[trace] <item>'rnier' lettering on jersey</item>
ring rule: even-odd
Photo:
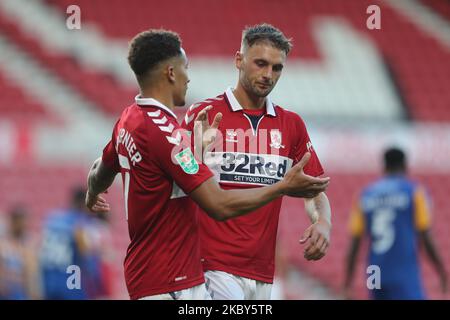
[[[132,136],[131,135],[125,128],[121,128],[119,131],[117,138],[116,145],[116,152],[118,152],[119,143],[124,145],[126,149],[130,159],[134,166],[135,165],[142,160],[142,157],[137,148]]]

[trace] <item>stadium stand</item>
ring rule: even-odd
[[[99,26],[107,36],[119,38],[128,38],[134,35],[137,30],[146,30],[149,20],[154,25],[179,30],[188,51],[193,55],[233,55],[243,26],[265,21],[276,24],[289,35],[295,35],[297,45],[292,52],[292,57],[300,57],[304,59],[318,59],[320,54],[311,34],[309,25],[316,16],[330,15],[342,17],[351,22],[353,27],[368,36],[376,43],[392,69],[393,75],[399,82],[399,88],[412,117],[424,121],[450,121],[450,114],[447,102],[450,98],[448,88],[450,84],[450,61],[447,47],[430,36],[405,16],[388,6],[383,6],[383,32],[373,32],[366,28],[366,15],[361,14],[371,4],[384,4],[379,1],[336,1],[330,2],[284,1],[282,13],[277,3],[266,1],[263,7],[259,1],[251,0],[237,6],[232,2],[214,2],[198,0],[187,3],[179,3],[175,1],[166,1],[158,6],[158,10],[142,10],[148,6],[144,0],[135,1],[127,8],[132,15],[124,15],[120,2],[102,0],[94,2],[83,0],[78,2],[84,10],[85,18]],[[72,2],[65,1],[48,1],[63,10]],[[226,21],[226,28],[210,28],[211,21]],[[181,19],[172,19],[173,13],[180,13]],[[444,5],[440,5],[441,11],[446,13]]]
[[[72,86],[83,95],[100,107],[103,112],[117,116],[125,106],[129,104],[130,97],[135,96],[136,90],[127,90],[122,86],[110,75],[91,71],[86,68],[80,68],[76,60],[72,57],[61,54],[50,52],[43,47],[36,38],[25,35],[22,30],[5,16],[0,21],[0,27],[4,30],[6,35],[17,45],[27,52],[32,54],[34,58],[67,83]]]
[[[450,4],[448,1],[430,0],[420,0],[422,1],[420,2],[429,7],[433,10],[447,19],[450,20]]]
[[[50,116],[45,107],[38,102],[33,101],[20,87],[16,86],[2,74],[0,74],[0,89],[3,93],[0,98],[0,112],[3,118],[16,123],[31,123],[44,120],[43,119],[49,120]]]

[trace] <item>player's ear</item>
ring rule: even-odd
[[[243,53],[242,53],[239,51],[237,51],[235,55],[235,64],[236,68],[240,70],[242,65],[243,57]]]
[[[175,67],[172,65],[167,65],[166,68],[166,73],[169,81],[171,82],[175,82],[176,77],[175,73]]]

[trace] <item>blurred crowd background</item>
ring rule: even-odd
[[[12,299],[65,298],[64,293],[42,294],[53,291],[50,284],[70,275],[60,266],[70,260],[81,266],[81,299],[128,299],[124,282],[122,265],[129,239],[123,206],[122,184],[119,178],[106,196],[112,207],[110,215],[98,217],[86,214],[81,204],[88,168],[110,138],[113,125],[123,109],[133,102],[138,89],[126,59],[128,42],[135,34],[150,28],[164,28],[179,32],[190,62],[190,78],[188,104],[219,94],[236,83],[237,75],[233,62],[245,26],[266,22],[273,24],[293,39],[294,46],[278,84],[271,95],[274,102],[301,115],[307,124],[312,141],[331,182],[328,192],[333,212],[332,244],[326,257],[316,262],[305,261],[298,240],[309,223],[300,200],[284,199],[279,228],[277,274],[273,297],[281,299],[340,299],[345,267],[345,257],[349,242],[348,221],[351,205],[361,188],[381,174],[383,149],[396,145],[406,151],[410,163],[409,174],[427,187],[432,202],[433,226],[437,244],[446,265],[450,265],[450,54],[450,2],[445,0],[243,0],[165,0],[0,0],[0,297]],[[430,298],[440,298],[438,278],[426,261],[421,259],[426,290]],[[367,299],[364,255],[360,255],[353,295],[357,299]],[[368,29],[369,5],[378,5],[381,15],[381,29]],[[77,5],[80,10],[80,29],[68,29],[68,21],[74,12],[70,5]],[[177,110],[181,120],[187,107]]]

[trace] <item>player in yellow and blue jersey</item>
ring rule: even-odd
[[[376,300],[395,299],[426,299],[421,278],[418,257],[418,244],[422,242],[429,258],[439,274],[443,292],[446,293],[447,281],[445,269],[431,236],[430,229],[431,224],[429,207],[425,190],[422,186],[410,180],[406,175],[407,169],[404,151],[396,148],[391,148],[384,153],[385,176],[366,187],[353,207],[350,220],[350,230],[352,237],[352,242],[348,253],[345,283],[345,291],[348,292],[351,284],[357,254],[363,235],[368,235],[370,242],[368,258],[368,265],[380,267],[380,287],[370,290],[371,298]]]

